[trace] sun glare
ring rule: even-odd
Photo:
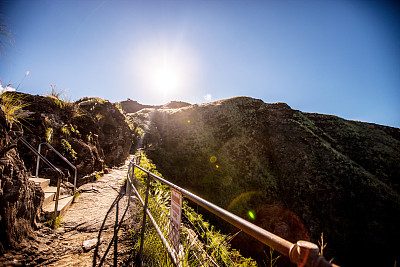
[[[135,49],[134,62],[134,74],[142,89],[148,94],[152,95],[155,102],[162,102],[174,100],[182,98],[184,94],[187,94],[194,85],[198,70],[198,65],[197,58],[190,49],[182,44],[172,44],[167,42],[157,41],[141,44]]]
[[[150,76],[150,80],[153,85],[155,90],[160,93],[166,94],[170,94],[179,89],[181,85],[183,79],[182,74],[176,66],[164,64],[163,65],[151,71]]]

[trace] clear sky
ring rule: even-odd
[[[144,104],[162,104],[172,100],[201,103],[237,96],[248,96],[261,99],[266,103],[283,102],[302,111],[337,115],[344,118],[400,127],[400,8],[395,2],[359,0],[276,1],[238,0],[225,1],[199,0],[161,1],[110,0],[106,1],[48,0],[0,0],[0,11],[14,39],[14,46],[8,46],[0,60],[0,75],[3,84],[12,83],[12,87],[17,87],[27,70],[29,74],[23,81],[17,91],[43,95],[51,91],[50,83],[67,90],[70,98],[76,100],[84,96],[98,96],[114,102],[129,98]]]

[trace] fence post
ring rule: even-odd
[[[54,213],[53,222],[53,226],[54,228],[56,224],[56,220],[58,216],[58,206],[60,190],[60,176],[59,174],[57,181],[57,188],[55,198],[56,198],[55,201]]]
[[[35,172],[36,176],[36,178],[39,178],[38,173],[39,173],[40,157],[38,154],[37,159],[36,174]],[[38,151],[39,155],[40,154],[41,148],[41,144],[39,144]]]
[[[143,220],[142,225],[141,240],[139,252],[138,257],[139,263],[141,267],[142,265],[142,255],[144,240],[145,229],[146,221],[146,212],[148,204],[148,199],[150,184],[150,176],[151,175],[147,174],[147,185],[145,197],[145,202],[143,210]]]
[[[134,169],[134,165],[133,167],[132,162],[130,162],[128,166],[127,180],[126,183],[126,194],[128,197],[128,206],[130,205],[131,191],[131,185],[130,187],[131,179],[131,170]]]

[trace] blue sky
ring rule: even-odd
[[[266,103],[283,102],[302,111],[337,115],[344,118],[400,127],[400,8],[395,2],[385,1],[338,0],[316,1],[268,1],[246,0],[229,1],[193,0],[138,1],[118,0],[100,1],[88,0],[84,1],[38,0],[33,1],[3,0],[0,4],[0,11],[14,38],[14,46],[8,46],[0,60],[0,75],[3,85],[10,83],[16,88],[24,75],[29,71],[18,90],[27,93],[44,95],[50,91],[50,83],[67,90],[70,98],[76,100],[84,96],[98,96],[114,102],[130,98],[144,104],[161,104],[173,100],[201,103],[237,96],[248,96],[261,99]]]

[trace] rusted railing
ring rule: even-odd
[[[177,256],[167,242],[158,227],[147,208],[147,202],[150,178],[151,178],[178,191],[184,196],[221,218],[225,221],[238,228],[265,244],[289,258],[292,262],[298,266],[319,267],[325,267],[338,266],[329,262],[321,255],[319,255],[319,247],[313,243],[306,241],[299,241],[294,244],[276,235],[237,216],[226,210],[221,208],[174,184],[158,176],[139,166],[136,161],[131,161],[129,165],[128,174],[127,192],[130,192],[130,186],[132,188],[144,207],[143,224],[145,226],[146,214],[149,216],[164,244],[171,258],[176,266],[180,266],[177,260]],[[131,173],[134,173],[134,167],[148,174],[147,183],[146,198],[144,202],[141,198],[133,183]],[[142,233],[144,233],[144,226],[142,229]],[[139,256],[141,253],[139,250]]]

